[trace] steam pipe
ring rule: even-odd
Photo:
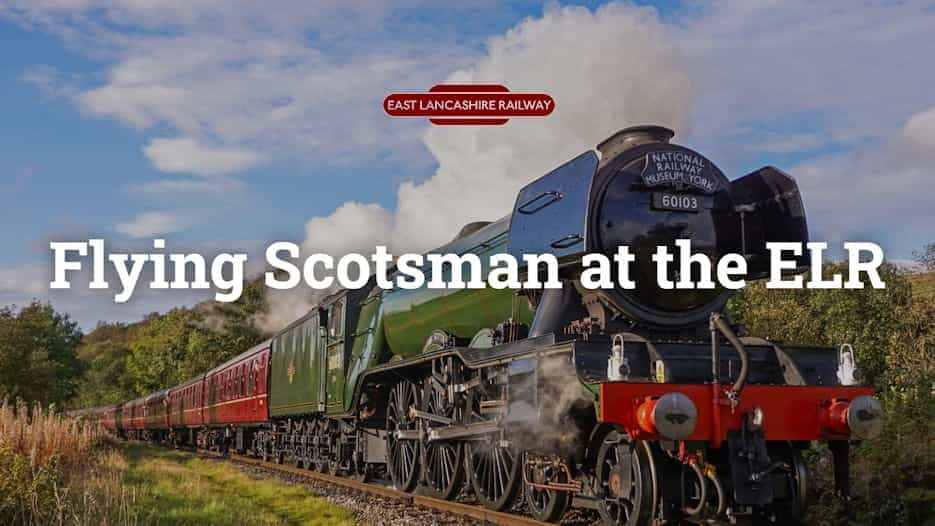
[[[719,313],[711,313],[711,323],[723,334],[736,350],[741,360],[741,368],[737,379],[734,383],[731,389],[731,394],[735,397],[739,396],[748,376],[749,366],[749,357],[743,344],[729,326],[723,319]]]
[[[717,507],[715,515],[720,516],[725,512],[726,506],[726,502],[725,493],[722,485],[716,472],[711,471],[706,474],[707,478],[712,481],[714,487],[717,495]]]
[[[565,315],[574,297],[572,284],[565,282],[561,289],[544,289],[529,330],[528,337],[535,337],[559,332],[562,328]]]
[[[719,334],[714,319],[714,314],[712,314],[709,321],[709,327],[711,335],[711,347],[712,369],[712,383],[717,385],[720,381],[720,369]]]
[[[698,478],[699,485],[700,489],[699,502],[695,508],[684,507],[683,512],[690,516],[696,516],[701,513],[705,506],[707,498],[707,491],[706,478],[700,466],[696,463],[690,463],[688,465]]]

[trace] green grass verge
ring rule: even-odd
[[[141,524],[204,525],[353,525],[352,513],[312,494],[302,486],[292,485],[273,479],[255,480],[225,461],[198,458],[188,454],[144,445],[124,445],[123,449],[127,464],[123,479],[135,496],[130,505],[133,509],[128,515],[137,517]]]

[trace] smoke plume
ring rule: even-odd
[[[514,91],[548,92],[556,101],[555,111],[547,118],[513,119],[502,127],[430,127],[423,135],[424,144],[439,164],[434,174],[426,180],[404,182],[398,189],[397,206],[393,211],[374,204],[344,203],[331,216],[311,218],[305,228],[304,253],[322,252],[337,257],[350,252],[370,253],[375,245],[387,245],[392,253],[429,250],[447,242],[469,221],[498,219],[510,212],[518,190],[525,184],[591,147],[622,127],[647,123],[662,124],[685,134],[692,92],[687,73],[673,40],[652,9],[612,3],[593,12],[582,7],[549,8],[541,18],[530,18],[488,42],[487,53],[469,68],[452,73],[445,82],[468,83],[502,83]],[[270,296],[270,312],[262,321],[265,329],[276,330],[304,312],[312,303],[307,290]]]

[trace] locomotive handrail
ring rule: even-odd
[[[730,394],[734,400],[738,398],[743,388],[747,378],[749,369],[749,358],[746,350],[743,344],[727,323],[723,319],[719,313],[716,312],[711,314],[711,322],[718,330],[722,334],[723,334],[736,350],[741,360],[741,368],[737,378],[731,389]],[[717,382],[718,378],[713,380]]]
[[[554,190],[544,192],[528,200],[517,207],[517,211],[523,214],[533,214],[558,201],[564,197],[562,193]]]

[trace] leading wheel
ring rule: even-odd
[[[781,491],[777,494],[772,506],[772,514],[776,524],[795,526],[805,525],[807,503],[808,470],[799,450],[787,443],[777,444],[770,448],[769,454],[772,459],[778,459],[782,462],[785,473],[785,482]],[[767,520],[760,521],[766,525]]]
[[[570,492],[542,487],[550,483],[568,483],[567,471],[554,462],[542,463],[538,465],[530,463],[528,457],[524,466],[525,498],[530,514],[538,521],[556,523],[560,520],[571,503],[572,497]]]
[[[409,492],[414,490],[418,482],[420,470],[419,455],[419,440],[402,436],[401,433],[417,430],[416,421],[410,415],[410,408],[418,406],[418,397],[416,389],[413,383],[408,381],[401,381],[394,386],[389,395],[386,420],[387,440],[387,455],[388,467],[391,478],[396,488],[402,491]]]
[[[604,439],[598,454],[596,470],[598,479],[598,509],[605,523],[616,526],[648,526],[653,519],[656,495],[654,478],[652,453],[647,443],[640,441],[631,441],[622,433],[613,430]]]
[[[507,510],[514,504],[521,485],[521,456],[514,447],[497,440],[470,442],[467,448],[468,472],[473,489],[478,500],[484,507],[497,511]]]

